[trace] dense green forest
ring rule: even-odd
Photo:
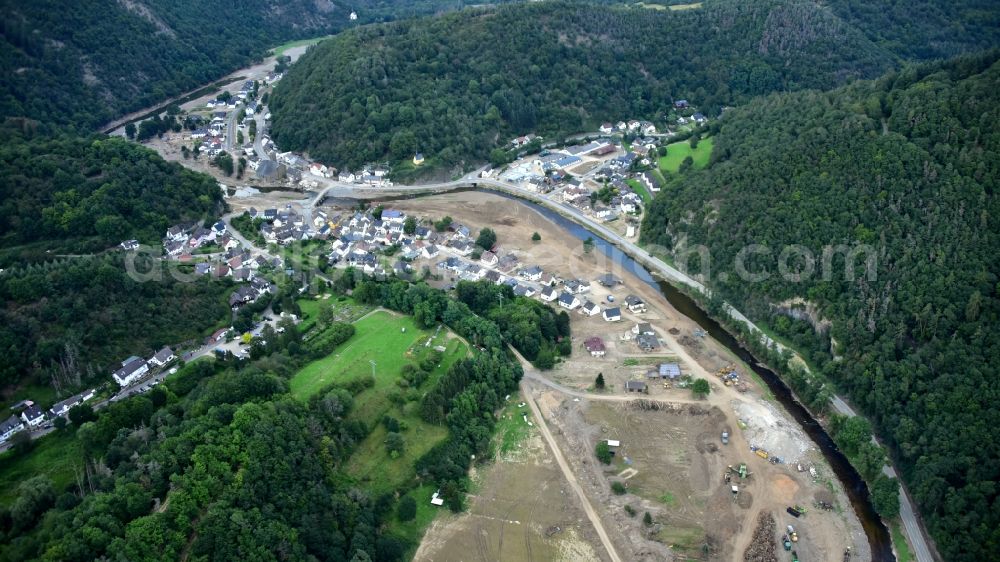
[[[899,71],[829,92],[812,91],[768,96],[727,113],[717,128],[711,166],[676,177],[655,200],[646,217],[643,230],[645,241],[673,248],[679,260],[685,248],[701,243],[711,250],[711,288],[755,319],[765,320],[807,347],[808,358],[868,415],[889,447],[946,560],[984,560],[1000,552],[1000,444],[990,436],[1000,423],[997,388],[1000,320],[1000,195],[1000,53],[994,52]],[[796,299],[813,304],[816,318],[833,324],[819,336],[805,337],[775,313],[773,305]],[[782,248],[796,243],[813,253],[815,273],[795,282],[780,274]],[[750,244],[765,244],[770,250],[744,254],[746,270],[768,278],[750,283],[734,273],[738,255]],[[798,254],[787,261],[790,273],[808,271],[809,263]],[[824,279],[823,247],[844,245],[831,260]],[[846,252],[871,247],[846,267]],[[874,277],[865,273],[868,256],[875,257]],[[705,272],[696,259],[692,270]]]
[[[662,116],[674,99],[685,98],[707,112],[773,91],[838,85],[854,77],[875,77],[893,66],[893,56],[833,15],[810,2],[771,0],[759,1],[708,2],[701,9],[676,12],[575,2],[544,2],[481,9],[354,30],[323,43],[296,64],[276,89],[271,99],[274,116],[273,136],[284,149],[305,150],[320,160],[347,167],[382,158],[407,159],[419,150],[440,165],[485,158],[498,141],[533,131],[545,135],[583,130],[606,120]]]
[[[51,385],[64,392],[107,379],[112,367],[132,354],[151,356],[163,346],[201,338],[229,314],[228,299],[233,284],[205,278],[192,282],[177,281],[165,269],[158,280],[136,281],[127,272],[122,253],[90,258],[74,258],[5,269],[0,279],[0,348],[5,358],[0,367],[0,388],[6,389],[23,382]],[[137,266],[141,272],[160,265],[150,262]]]
[[[348,2],[337,0],[245,0],[238,2],[204,2],[197,0],[131,0],[123,3],[110,0],[34,0],[30,2],[1,0],[0,31],[0,117],[21,116],[90,130],[119,116],[211,82],[255,60],[262,59],[270,47],[290,39],[309,38],[334,33],[352,25],[461,7],[466,1],[363,0]],[[359,20],[349,21],[350,10],[358,11]]]
[[[99,559],[140,561],[169,559],[206,560],[267,560],[396,561],[414,546],[390,530],[401,497],[420,484],[438,485],[448,507],[460,510],[469,484],[466,475],[472,458],[490,458],[493,412],[522,376],[520,366],[506,350],[497,325],[437,290],[401,282],[383,283],[370,280],[351,285],[370,302],[412,313],[422,326],[443,322],[482,350],[456,363],[434,384],[417,395],[422,419],[448,427],[448,439],[416,461],[413,480],[390,492],[374,495],[345,473],[342,466],[379,422],[351,417],[354,398],[375,383],[371,380],[338,381],[304,403],[289,397],[287,380],[303,365],[327,352],[328,342],[343,343],[353,332],[350,325],[333,323],[307,339],[286,319],[281,333],[269,328],[252,350],[253,361],[203,360],[187,365],[152,392],[110,405],[95,416],[71,416],[79,426],[70,427],[84,452],[86,469],[77,482],[61,490],[44,476],[24,481],[18,501],[0,511],[0,559],[78,561]]]
[[[826,0],[821,3],[839,17],[855,26],[880,46],[906,59],[925,60],[954,56],[963,53],[995,47],[1000,43],[1000,11],[995,0]]]
[[[723,106],[742,103],[751,97],[775,91],[831,87],[859,77],[872,78],[895,66],[901,58],[930,58],[996,44],[1000,37],[997,6],[974,0],[956,3],[928,1],[918,3],[836,1],[824,6],[801,0],[707,1],[699,9],[674,11],[612,5],[600,7],[582,2],[547,2],[477,10],[356,30],[324,43],[292,69],[271,98],[275,117],[273,134],[284,148],[307,151],[320,160],[350,168],[384,158],[404,161],[420,150],[433,166],[485,160],[491,149],[511,137],[533,131],[548,136],[593,129],[603,121],[645,116],[663,127],[664,110],[681,97],[713,115]]]
[[[175,163],[168,163],[153,151],[127,141],[99,136],[88,137],[36,131],[36,123],[12,121],[0,127],[0,250],[40,241],[51,241],[51,246],[70,247],[77,251],[101,250],[131,238],[157,245],[167,228],[181,220],[202,219],[222,209],[222,192],[211,177],[190,171]],[[0,261],[0,265],[13,258],[16,254]]]

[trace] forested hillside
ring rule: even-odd
[[[606,120],[656,116],[675,99],[684,98],[707,112],[773,91],[830,87],[857,77],[874,77],[894,66],[894,57],[828,11],[804,0],[738,0],[706,2],[700,9],[676,11],[558,1],[489,8],[352,30],[320,45],[295,65],[272,95],[273,135],[282,148],[307,151],[315,158],[347,168],[380,158],[405,159],[422,150],[431,163],[448,164],[485,158],[498,141],[533,131],[546,135],[583,130]]]
[[[168,163],[153,151],[127,141],[99,136],[83,137],[70,134],[39,132],[32,123],[10,122],[0,126],[0,250],[38,241],[51,241],[53,247],[72,247],[76,252],[101,250],[132,238],[157,245],[167,227],[182,220],[203,219],[223,208],[221,190],[211,177],[193,172],[175,163]],[[0,260],[0,265],[18,256],[9,255]]]
[[[368,21],[380,21],[403,15],[426,13],[462,6],[465,0],[439,2],[399,0],[243,0],[239,2],[205,2],[197,0],[36,0],[30,1],[0,0],[0,93],[0,117],[20,116],[87,129],[94,128],[120,115],[137,110],[219,78],[263,56],[269,48],[285,40],[320,36]],[[355,9],[360,17],[353,23],[348,16]]]
[[[192,282],[178,281],[165,270],[159,280],[144,282],[132,279],[120,253],[102,257],[63,259],[46,263],[6,269],[0,279],[0,352],[6,357],[0,366],[0,389],[9,389],[26,382],[67,390],[105,380],[113,366],[133,354],[151,355],[163,346],[199,339],[229,314],[228,297],[232,289],[231,283],[202,278]],[[145,272],[154,264],[147,263],[136,269]]]
[[[815,306],[815,318],[833,322],[828,332],[802,340],[816,342],[805,352],[811,361],[873,419],[891,449],[946,561],[993,559],[1000,546],[1000,443],[991,437],[1000,423],[997,392],[1000,319],[1000,124],[1000,54],[994,53],[904,70],[827,93],[813,91],[769,96],[727,113],[715,137],[713,161],[707,170],[689,172],[670,183],[656,199],[643,224],[645,241],[679,249],[701,243],[711,249],[711,288],[752,317],[792,333],[787,317],[775,316],[773,305],[800,298]],[[815,273],[796,283],[778,274],[782,247],[798,243],[813,252]],[[843,250],[832,261],[829,279],[822,279],[824,246],[871,247],[874,252],[859,254],[849,280],[845,274]],[[749,282],[734,273],[738,254],[750,244],[766,244],[770,253],[752,252],[746,262],[749,272],[767,274],[765,281]],[[876,257],[875,277],[864,275],[867,256]],[[792,274],[807,266],[802,258],[789,259]]]
[[[995,47],[1000,43],[1000,10],[995,0],[825,0],[821,3],[839,17],[855,26],[882,47],[904,58],[918,60],[925,60],[955,56],[962,53]]]

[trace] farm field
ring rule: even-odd
[[[707,165],[712,151],[713,143],[713,139],[711,137],[700,140],[696,149],[691,149],[689,141],[683,141],[667,145],[667,155],[658,159],[658,167],[664,173],[677,173],[683,160],[688,156],[691,156],[694,162],[693,166],[697,169],[703,168]]]

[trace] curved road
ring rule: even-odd
[[[913,548],[917,562],[931,562],[935,560],[924,537],[923,530],[916,516],[914,507],[902,482],[898,477],[894,467],[886,464],[881,471],[888,476],[896,478],[900,484],[900,505],[899,516],[907,536]],[[834,396],[831,403],[837,411],[846,416],[853,417],[858,415],[845,401],[838,396]]]

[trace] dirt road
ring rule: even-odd
[[[542,433],[567,481],[578,496],[585,512],[598,534],[610,558],[614,562],[622,561],[615,548],[597,513],[587,497],[569,466],[550,431],[544,418],[531,393],[526,380],[522,379],[521,384],[521,389],[526,401],[529,405]]]

